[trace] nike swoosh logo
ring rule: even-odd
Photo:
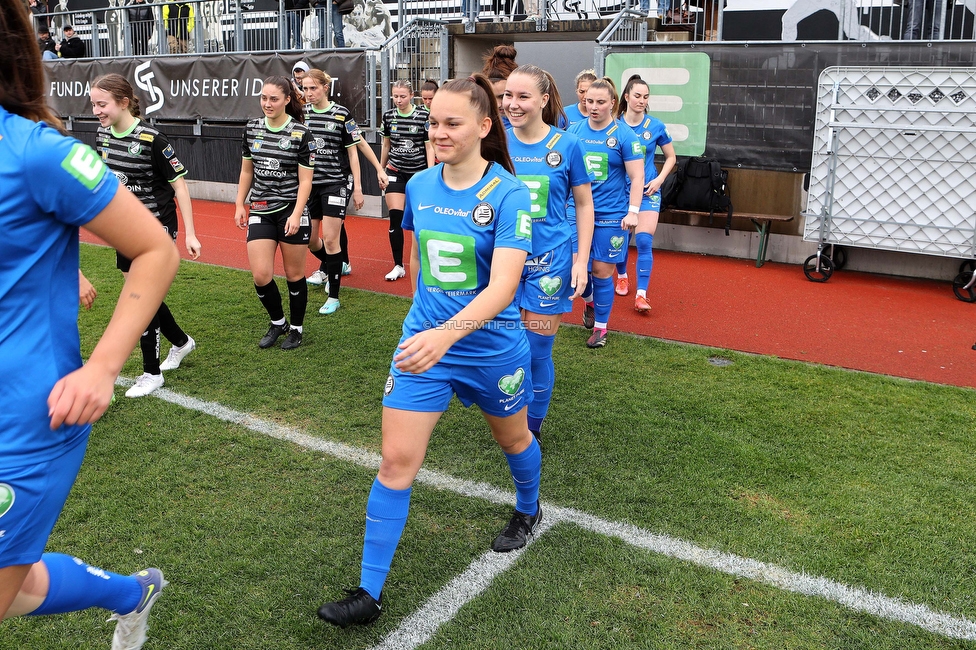
[[[425,210],[435,206],[435,204],[426,205],[420,204],[419,203],[417,209],[420,210]]]
[[[510,405],[506,405],[504,408],[505,411],[508,411],[517,406],[518,405],[512,404]]]
[[[292,296],[296,296],[300,294],[300,292],[290,292],[288,293]]]
[[[554,302],[541,302],[539,303],[541,307],[543,307],[554,306],[558,304],[558,300]]]
[[[145,598],[142,602],[137,609],[144,607],[151,599],[153,594],[155,593],[155,584],[150,584]]]

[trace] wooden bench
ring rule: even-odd
[[[790,215],[782,215],[741,212],[733,212],[733,218],[750,219],[759,235],[759,243],[755,267],[760,268],[765,263],[771,222],[791,222],[794,217]],[[669,208],[665,212],[678,216],[701,216],[708,217],[710,213]],[[715,212],[714,218],[724,223],[726,217],[725,213]]]

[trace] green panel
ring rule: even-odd
[[[648,83],[650,98],[648,112],[665,123],[672,138],[677,155],[700,156],[705,152],[709,98],[710,71],[711,61],[707,54],[700,52],[616,53],[608,55],[605,62],[606,75],[618,83],[618,88],[623,89],[631,75],[638,74]]]

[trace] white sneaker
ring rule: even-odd
[[[327,282],[327,274],[319,270],[315,270],[306,280],[307,284],[319,286]]]
[[[136,379],[135,384],[126,391],[125,396],[132,398],[147,396],[164,385],[164,380],[162,374],[158,375],[154,375],[147,373],[143,373],[140,377]]]
[[[464,27],[465,26],[469,25],[471,21],[469,17],[465,15],[461,19],[461,23]]]
[[[347,262],[344,262],[342,266],[341,276],[346,276],[351,274],[352,270],[351,264]]]
[[[151,568],[136,573],[132,576],[138,581],[142,589],[139,603],[134,611],[127,614],[114,613],[108,620],[117,622],[111,646],[112,650],[141,650],[147,638],[146,632],[148,628],[147,622],[150,611],[162,591],[168,584],[160,570]]]
[[[188,342],[179,348],[175,346],[171,347],[165,360],[160,365],[160,370],[173,370],[179,368],[182,360],[191,352],[195,350],[195,341],[192,337],[188,337]]]
[[[384,278],[388,281],[394,281],[405,276],[406,275],[404,267],[400,265],[395,265],[393,268]]]

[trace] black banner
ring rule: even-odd
[[[100,75],[112,72],[124,75],[135,89],[144,117],[166,120],[202,119],[206,121],[241,121],[261,115],[259,103],[263,79],[275,74],[290,78],[293,65],[300,60],[306,61],[310,67],[324,69],[334,80],[330,98],[348,108],[359,123],[366,121],[367,94],[366,57],[364,52],[337,53],[275,54],[234,54],[86,60],[64,60],[45,62],[48,79],[47,93],[49,105],[63,117],[91,116],[90,83]]]

